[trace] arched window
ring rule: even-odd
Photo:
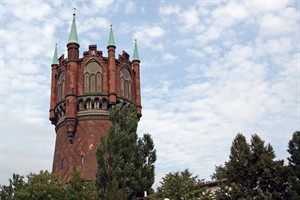
[[[132,82],[130,74],[128,70],[125,67],[121,69],[120,74],[120,90],[121,96],[125,97],[126,98],[131,99]]]
[[[87,93],[98,93],[102,91],[102,68],[97,62],[93,61],[87,64],[84,69],[84,92]]]
[[[62,70],[62,72],[60,72],[59,77],[57,81],[57,101],[60,101],[64,99],[65,97],[64,90],[65,92],[65,74]]]

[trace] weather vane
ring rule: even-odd
[[[75,15],[76,8],[74,6],[73,10],[74,8],[74,12],[73,15]]]

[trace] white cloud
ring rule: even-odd
[[[169,5],[167,6],[163,6],[159,8],[159,14],[162,15],[170,15],[175,14],[175,15],[179,14],[179,13],[181,9],[182,8],[178,5]]]
[[[267,35],[276,35],[295,31],[295,27],[293,21],[290,21],[280,16],[269,14],[268,14],[264,16],[263,17],[260,24],[260,30],[262,34]]]
[[[134,2],[132,1],[126,1],[125,4],[125,12],[126,14],[133,13],[134,12],[136,7]]]
[[[162,55],[162,59],[166,61],[171,62],[175,61],[177,58],[178,57],[170,53],[166,53]]]
[[[182,31],[186,32],[192,30],[192,28],[194,28],[199,23],[198,12],[196,9],[192,8],[191,9],[184,11],[181,13],[180,12],[180,17],[182,21],[183,23],[184,21],[184,26],[182,30]]]
[[[228,60],[233,64],[239,64],[245,60],[249,59],[253,56],[253,52],[252,48],[248,46],[234,45],[234,47],[233,45],[228,53],[227,52],[226,59]]]
[[[18,19],[27,22],[33,21],[33,20],[37,22],[45,20],[50,14],[51,12],[51,7],[46,3],[42,1],[36,0],[38,1],[20,2],[4,2],[4,5],[6,9],[1,9],[4,11],[4,15],[2,20],[6,20],[8,21],[12,20],[8,17],[10,13]],[[19,5],[22,4],[21,6]]]
[[[261,13],[279,11],[285,8],[288,4],[292,2],[293,1],[288,0],[284,1],[265,1],[255,0],[253,1],[246,1],[245,4],[248,7],[252,10],[252,8],[255,12],[259,12]]]
[[[215,9],[212,13],[212,17],[213,17],[217,26],[220,27],[220,26],[224,28],[229,27],[233,24],[240,20],[241,20],[245,19],[248,15],[248,12],[244,5],[241,4],[236,2],[230,2],[224,6],[220,5],[219,8]]]
[[[203,45],[211,41],[213,41],[217,39],[221,36],[222,31],[223,30],[218,27],[214,27],[212,26],[210,27],[203,32],[196,36],[195,39],[202,45]]]
[[[164,29],[162,27],[158,26],[141,26],[137,27],[135,32],[133,35],[133,37],[139,41],[139,44],[144,45],[148,47],[150,47],[154,50],[158,50],[160,51],[164,49],[164,48],[162,43],[158,43],[157,40],[158,39],[162,38],[166,33]]]
[[[100,30],[109,30],[110,24],[108,20],[106,18],[102,17],[96,17],[94,18],[90,18],[84,21],[78,21],[77,24],[78,34],[80,35],[82,33],[88,32],[92,30],[94,30],[93,33],[96,29],[97,30],[100,32]],[[71,23],[69,27],[69,31],[71,27]]]
[[[153,39],[158,38],[164,36],[165,32],[164,29],[158,26],[144,26],[140,27],[137,27],[138,31],[135,32],[134,37],[137,39],[141,39],[145,38],[146,40],[149,39]]]

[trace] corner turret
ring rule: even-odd
[[[77,123],[77,81],[78,77],[77,77],[79,53],[79,46],[76,25],[75,16],[75,12],[73,15],[73,19],[70,33],[69,37],[69,41],[67,45],[68,51],[68,66],[66,69],[67,76],[66,77],[66,89],[65,98],[67,103],[66,104],[66,108],[65,119],[66,129],[67,135],[71,144],[73,143],[73,140],[75,135]]]
[[[135,72],[135,77],[134,75],[135,81],[135,89],[136,87],[135,100],[137,109],[137,113],[138,117],[141,117],[142,115],[141,97],[140,88],[140,63],[138,51],[137,44],[137,40],[135,39],[134,53],[133,56],[132,64],[134,72]]]
[[[55,109],[54,111],[56,104],[56,78],[55,78],[57,74],[57,70],[59,62],[58,63],[57,47],[57,43],[55,46],[54,54],[51,67],[52,68],[51,81],[51,86],[50,103],[49,118],[52,124],[56,124],[57,119],[55,115]]]
[[[116,85],[116,69],[115,54],[115,50],[116,48],[113,35],[112,24],[110,28],[110,33],[108,45],[107,47],[108,51],[108,61],[109,79],[109,89],[109,102],[111,106],[115,105],[117,100]]]

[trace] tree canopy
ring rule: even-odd
[[[10,182],[9,186],[5,186],[1,188],[1,199],[5,199],[10,200],[12,199],[17,200],[25,200],[29,199],[36,200],[46,200],[61,199],[65,199],[65,195],[64,191],[63,182],[57,175],[52,174],[47,171],[40,171],[40,174],[30,173],[27,177],[28,179],[27,184],[24,180],[23,181],[24,177],[16,174],[13,175],[13,178]]]
[[[250,144],[246,143],[246,139],[242,134],[238,134],[233,141],[230,151],[229,161],[225,163],[224,167],[220,166],[216,168],[219,171],[213,176],[218,177],[226,178],[227,180],[226,186],[222,187],[219,191],[216,192],[217,199],[240,199],[238,198],[247,199],[285,199],[285,194],[286,186],[285,181],[282,175],[282,172],[284,168],[284,164],[282,160],[274,161],[275,155],[274,150],[270,144],[265,145],[265,142],[257,135],[252,135]]]
[[[9,180],[9,186],[1,186],[0,199],[3,200],[61,200],[86,200],[95,199],[96,197],[95,183],[90,181],[84,181],[81,177],[79,172],[75,170],[70,181],[68,183],[64,183],[61,178],[57,175],[42,170],[37,174],[31,173],[26,177],[28,178],[27,182],[24,181],[24,177],[17,174],[13,174],[13,178]]]
[[[289,142],[288,149],[290,156],[288,159],[289,163],[288,168],[288,184],[289,182],[288,194],[290,199],[300,199],[300,131],[297,131],[293,133],[293,137],[292,138]]]
[[[129,104],[125,105],[118,105],[113,108],[110,113],[110,118],[112,123],[109,129],[107,137],[101,137],[101,145],[98,147],[96,157],[97,155],[98,168],[96,178],[96,184],[100,199],[104,199],[108,200],[113,199],[131,199],[137,197],[142,197],[145,191],[151,194],[154,181],[155,171],[154,163],[156,160],[156,152],[152,138],[149,134],[144,134],[143,138],[138,139],[137,132],[137,126],[138,120],[135,106]]]
[[[156,194],[157,198],[167,198],[177,200],[185,200],[200,199],[198,198],[205,199],[210,199],[210,198],[209,194],[205,193],[205,189],[201,186],[203,186],[203,181],[199,179],[198,180],[198,176],[193,176],[193,175],[187,168],[183,171],[170,172],[163,177],[161,182],[161,186],[157,188],[157,192]]]

